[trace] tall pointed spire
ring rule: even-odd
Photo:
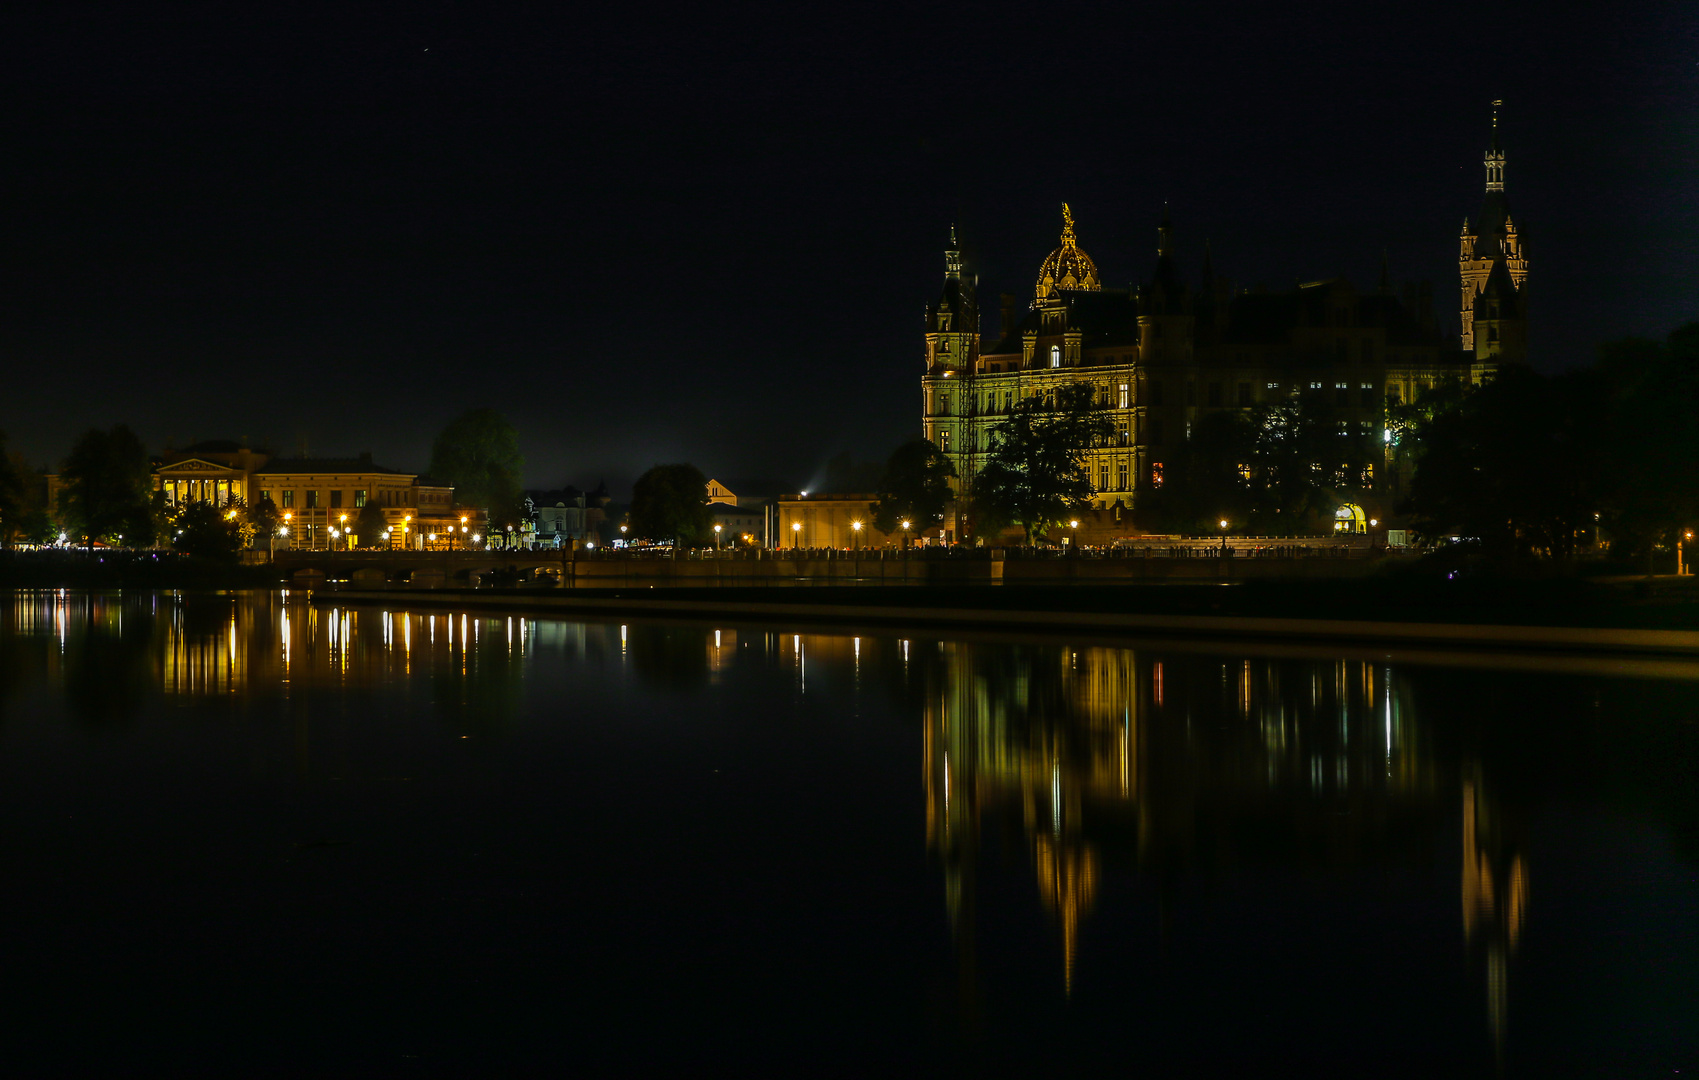
[[[947,280],[959,280],[961,276],[962,266],[961,252],[954,223],[950,227],[949,241],[946,250],[946,273]]]
[[[1171,253],[1171,218],[1168,205],[1165,201],[1162,219],[1159,228],[1159,237],[1158,254],[1159,258],[1167,256]]]
[[[1484,158],[1487,176],[1486,191],[1491,192],[1504,191],[1504,176],[1505,156],[1499,145],[1498,136],[1498,112],[1503,100],[1495,99],[1492,104],[1492,127],[1490,147]]]

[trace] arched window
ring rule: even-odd
[[[1059,346],[1052,346],[1050,356],[1050,366],[1058,369],[1061,365],[1061,351]]]

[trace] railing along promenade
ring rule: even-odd
[[[932,547],[857,549],[819,548],[748,549],[502,550],[447,552],[277,552],[274,562],[300,584],[347,582],[352,585],[398,585],[417,588],[476,585],[553,584],[581,587],[682,585],[934,584],[949,583],[1087,583],[1152,580],[1235,580],[1257,577],[1349,577],[1369,573],[1388,553],[1365,539],[1217,538],[1166,537],[1099,548],[1002,548]]]

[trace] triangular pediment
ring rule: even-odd
[[[217,472],[232,473],[241,471],[229,466],[200,459],[189,459],[160,467],[156,472],[160,474],[195,473],[206,473]]]

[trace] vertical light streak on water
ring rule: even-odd
[[[1053,759],[1052,766],[1052,783],[1051,787],[1052,803],[1052,819],[1053,835],[1059,842],[1061,821],[1061,804],[1059,766],[1059,762]]]

